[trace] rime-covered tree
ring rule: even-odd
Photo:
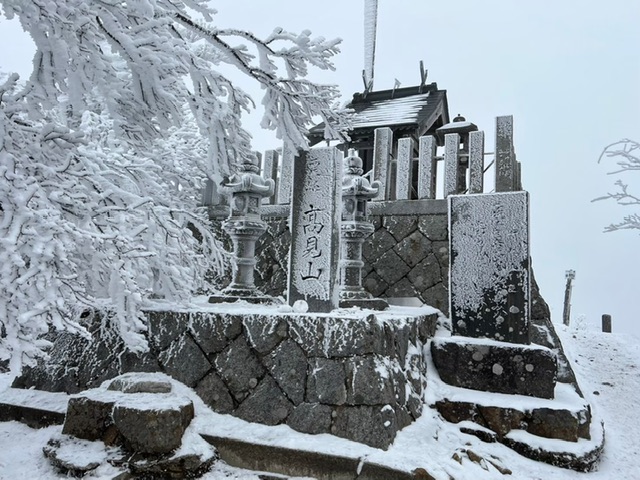
[[[311,37],[308,31],[296,34],[277,29],[264,40],[242,30],[217,28],[213,22],[214,11],[202,0],[0,0],[1,11],[8,19],[17,18],[36,45],[33,73],[25,83],[19,83],[17,75],[5,75],[0,80],[0,289],[0,359],[10,359],[14,371],[43,355],[48,345],[42,336],[53,328],[85,331],[77,320],[77,311],[87,308],[105,308],[112,312],[110,324],[134,351],[147,348],[141,333],[146,328],[139,311],[149,296],[160,296],[171,301],[184,301],[203,284],[205,272],[221,270],[225,260],[208,228],[205,211],[196,207],[203,179],[218,181],[232,170],[233,164],[250,153],[250,135],[241,128],[241,113],[255,107],[251,98],[220,72],[228,65],[263,86],[263,125],[297,148],[306,148],[306,127],[312,116],[320,116],[327,126],[327,137],[341,136],[344,118],[334,105],[338,95],[336,87],[316,85],[306,79],[309,67],[332,68],[331,58],[337,51],[337,41]]]
[[[627,139],[623,139],[608,146],[604,149],[600,157],[599,161],[605,158],[611,158],[615,159],[618,169],[609,173],[611,174],[617,174],[625,172],[640,172],[640,143]],[[595,199],[594,201],[609,199],[614,200],[620,205],[627,207],[640,207],[640,195],[634,193],[629,189],[629,185],[619,178],[615,183],[617,190]],[[611,224],[604,229],[607,232],[629,229],[635,229],[640,230],[640,214],[636,211],[624,216],[620,222]]]

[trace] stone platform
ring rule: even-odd
[[[396,433],[422,415],[422,395],[426,386],[422,347],[435,331],[437,315],[429,309],[394,307],[385,313],[351,309],[338,310],[331,314],[300,314],[284,311],[287,307],[238,305],[215,305],[200,311],[147,311],[150,352],[138,355],[126,352],[122,344],[99,327],[107,320],[96,315],[86,320],[93,335],[92,341],[62,333],[55,341],[50,363],[28,371],[14,382],[15,387],[74,393],[97,386],[105,380],[130,371],[161,371],[192,388],[215,412],[231,414],[248,421],[269,425],[286,424],[298,431],[308,433],[328,433],[386,450],[394,440]]]

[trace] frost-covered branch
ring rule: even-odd
[[[619,169],[608,174],[616,174],[631,171],[640,171],[640,143],[628,139],[624,139],[606,146],[600,156],[599,162],[604,159],[615,158]],[[618,188],[618,190],[597,198],[592,201],[609,200],[615,200],[619,205],[626,206],[640,206],[640,196],[631,192],[628,185],[621,180],[617,180],[615,184]],[[606,232],[628,229],[640,229],[640,215],[633,213],[623,217],[622,221],[617,223],[613,223],[605,228]]]

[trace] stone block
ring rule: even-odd
[[[252,352],[243,336],[240,336],[215,358],[215,365],[218,373],[230,390],[233,396],[239,401],[243,400],[248,392],[256,387],[259,381],[265,375],[265,368],[254,352]]]
[[[528,425],[526,429],[529,433],[546,438],[555,438],[567,441],[576,442],[579,438],[579,426],[578,415],[568,410],[562,409],[538,408],[531,411]]]
[[[374,447],[386,450],[393,441],[398,430],[396,415],[394,409],[388,406],[349,406],[337,407],[335,410],[335,416],[331,430],[332,434]]]
[[[184,432],[194,416],[193,402],[185,397],[172,396],[170,409],[154,406],[154,399],[148,395],[155,395],[159,397],[163,394],[146,394],[148,396],[138,395],[121,397],[113,408],[112,418],[115,426],[124,439],[124,444],[127,450],[140,453],[157,454],[169,453],[181,445]],[[163,404],[168,400],[164,399]]]
[[[265,354],[273,350],[283,339],[288,337],[288,324],[286,319],[282,316],[246,315],[243,322],[246,333],[246,337],[251,347],[261,354]]]
[[[189,314],[185,312],[153,311],[147,311],[147,317],[149,333],[148,337],[151,344],[159,350],[163,350],[178,339],[186,330],[189,324]]]
[[[414,267],[428,256],[432,251],[431,241],[423,235],[420,231],[416,230],[397,244],[394,249],[407,265],[412,268]]]
[[[367,356],[365,357],[356,357],[347,359],[345,363],[347,386],[347,404],[354,405],[374,405],[397,404],[395,393],[391,364],[385,359],[375,356]]]
[[[373,313],[359,318],[341,318],[337,317],[321,318],[306,316],[297,316],[289,321],[290,338],[300,345],[308,357],[342,358],[357,355],[363,355],[377,352],[382,348],[380,332],[383,328]]]
[[[224,414],[231,413],[236,408],[232,397],[227,387],[218,374],[212,371],[203,378],[198,384],[196,388],[196,392],[205,403],[216,412]]]
[[[309,375],[307,378],[307,402],[314,403],[321,403],[331,405],[342,405],[346,402],[347,398],[346,378],[344,364],[340,361],[323,358],[313,358],[309,360]]]
[[[421,292],[443,281],[439,264],[434,253],[430,253],[407,274],[407,277],[417,291]]]
[[[208,314],[204,312],[197,312],[191,314],[188,328],[193,338],[206,355],[217,353],[221,351],[232,341],[239,336],[242,331],[242,317],[237,315],[217,314]]]
[[[418,227],[418,216],[412,215],[387,215],[383,217],[383,225],[386,230],[388,230],[398,243],[415,231]]]
[[[293,411],[287,419],[287,424],[296,431],[313,434],[330,433],[330,429],[332,420],[332,407],[316,403],[300,403]]]
[[[429,239],[433,241],[448,241],[448,220],[446,215],[434,215],[421,215],[418,224],[418,229]]]
[[[93,441],[105,441],[107,438],[107,432],[113,423],[111,418],[111,414],[117,398],[116,394],[99,396],[87,395],[70,398],[64,423],[62,433],[68,435],[82,439]]]
[[[363,286],[372,296],[377,297],[381,295],[387,290],[388,286],[387,282],[379,275],[374,270],[369,273],[363,280]]]
[[[394,247],[398,243],[394,238],[386,229],[383,228],[378,230],[364,240],[363,247],[363,256],[365,260],[369,260],[370,263],[374,263],[379,258],[386,252]]]
[[[171,382],[149,378],[145,379],[141,379],[136,376],[129,376],[125,374],[118,377],[111,381],[107,389],[108,390],[119,391],[125,393],[170,393],[172,389]]]
[[[553,352],[543,347],[477,341],[460,337],[453,337],[449,339],[439,338],[432,340],[431,352],[434,363],[442,380],[451,385],[477,390],[510,394],[517,394],[543,398],[553,398],[556,380],[557,362]]]
[[[392,285],[397,282],[407,274],[411,269],[393,250],[389,250],[380,257],[374,264],[375,271],[390,285]]]
[[[165,372],[174,378],[190,387],[194,387],[199,380],[211,369],[211,365],[206,356],[194,341],[188,334],[183,334],[167,349],[160,353],[158,356],[160,363],[163,367]]]
[[[520,429],[526,426],[525,417],[524,413],[515,409],[490,406],[485,406],[479,405],[477,408],[479,414],[483,420],[483,424],[488,428],[495,432],[501,437],[505,436],[511,429]]]
[[[445,282],[441,282],[425,290],[421,296],[425,303],[438,309],[446,315],[449,309],[449,297],[447,288]]]
[[[305,386],[307,374],[307,359],[301,348],[293,340],[286,340],[279,345],[275,350],[268,355],[264,357],[264,361],[270,373],[286,396],[294,405],[298,405],[303,402],[305,393]]]
[[[293,405],[285,396],[278,386],[274,379],[267,374],[254,391],[245,399],[234,413],[234,415],[247,421],[259,423],[267,425],[276,425],[284,422],[287,418],[293,409]]]

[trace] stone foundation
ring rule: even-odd
[[[15,382],[14,386],[56,391],[76,392],[97,386],[103,381],[129,371],[160,371],[193,388],[213,410],[267,425],[286,424],[299,431],[309,433],[329,433],[380,448],[388,448],[398,431],[422,415],[422,394],[426,386],[422,347],[435,331],[436,314],[414,314],[420,310],[396,308],[389,313],[372,313],[346,310],[340,315],[277,313],[262,314],[248,306],[244,312],[234,305],[232,313],[225,313],[221,305],[207,311],[189,312],[147,311],[150,351],[139,356],[126,352],[121,342],[98,327],[107,320],[98,316],[92,319],[93,337],[92,342],[66,333],[59,336],[54,345],[52,363],[29,370]]]
[[[510,344],[488,340],[462,337],[435,338],[431,345],[432,358],[440,376],[444,382],[454,386],[490,392],[524,395],[548,399],[553,398],[556,381],[557,363],[555,355],[550,349],[536,345],[526,345]]]

